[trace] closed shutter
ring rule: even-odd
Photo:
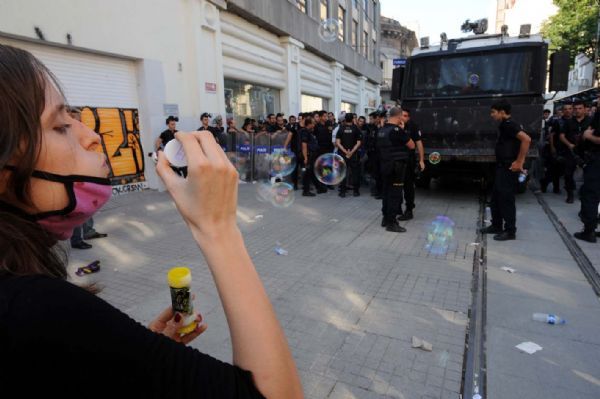
[[[136,67],[134,61],[44,45],[10,39],[0,38],[0,43],[9,45],[27,50],[44,63],[59,80],[67,98],[69,104],[77,106],[108,107],[113,108],[138,108],[138,101]]]

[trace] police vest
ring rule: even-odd
[[[403,144],[394,144],[391,139],[392,134],[401,135],[401,130],[399,126],[387,124],[377,132],[377,148],[382,162],[389,161],[397,161],[408,160],[409,154],[408,147]]]

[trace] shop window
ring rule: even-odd
[[[302,94],[301,99],[301,112],[310,112],[320,110],[327,110],[328,102],[326,98],[308,95],[306,94]]]
[[[341,111],[345,111],[347,113],[354,113],[356,108],[356,105],[351,103],[345,102],[341,102],[341,108],[340,106]]]
[[[280,90],[247,82],[229,79],[225,79],[224,88],[226,116],[235,119],[238,128],[242,127],[245,118],[250,118],[259,119],[264,118],[271,113],[276,113],[280,111]]]

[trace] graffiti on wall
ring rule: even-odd
[[[102,147],[97,150],[107,155],[110,171],[110,178],[113,186],[134,184],[139,187],[138,183],[145,182],[144,169],[144,159],[139,128],[138,109],[82,107],[81,121],[100,135]]]

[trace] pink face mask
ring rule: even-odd
[[[63,210],[52,211],[29,215],[31,219],[41,225],[45,230],[53,235],[60,240],[68,239],[72,235],[73,231],[76,227],[81,225],[91,217],[110,199],[112,192],[112,187],[108,178],[101,178],[75,175],[67,176],[58,175],[46,172],[34,171],[31,176],[44,180],[62,183],[65,187],[69,198],[69,204]],[[13,169],[8,166],[7,169]]]

